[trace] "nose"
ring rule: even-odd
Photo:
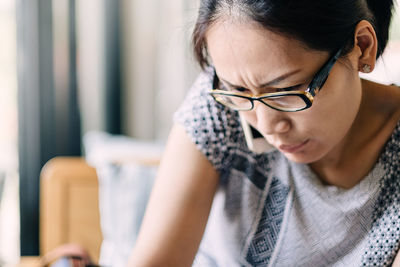
[[[256,113],[257,125],[257,129],[264,135],[282,134],[288,132],[291,128],[291,123],[285,112],[275,110],[271,108],[260,102],[256,101],[254,104],[254,108]]]

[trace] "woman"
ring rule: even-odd
[[[392,264],[399,246],[400,230],[400,161],[400,88],[360,79],[359,72],[371,72],[386,46],[393,2],[386,0],[265,0],[261,1],[237,0],[202,0],[193,38],[195,54],[204,71],[197,80],[182,106],[175,115],[175,121],[140,235],[132,257],[131,266],[261,266],[383,266]],[[249,124],[274,149],[258,153],[251,151],[245,140],[252,138],[243,131]]]

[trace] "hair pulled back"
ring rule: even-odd
[[[377,58],[381,55],[388,42],[390,24],[393,8],[393,0],[201,0],[198,16],[192,38],[194,52],[196,59],[202,68],[209,65],[206,44],[206,32],[218,19],[246,19],[256,22],[263,27],[268,30],[294,38],[302,42],[309,48],[332,53],[340,47],[345,46],[342,56],[347,55],[354,45],[354,38],[349,38],[354,35],[355,26],[362,20],[367,20],[372,24],[377,35],[378,45]]]

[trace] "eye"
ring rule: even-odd
[[[239,87],[235,88],[232,88],[232,91],[243,93],[245,93],[249,91],[249,90],[243,87]]]
[[[234,87],[226,84],[222,82],[221,85],[220,84],[222,90],[224,90],[236,93],[247,93],[251,90],[249,90],[243,87]]]
[[[305,84],[299,84],[294,86],[283,88],[277,88],[276,90],[277,92],[290,91],[294,91],[303,90],[305,86]]]

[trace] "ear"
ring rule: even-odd
[[[376,63],[377,49],[378,46],[376,34],[374,29],[370,22],[365,20],[361,20],[357,25],[355,29],[354,40],[355,45],[354,49],[358,50],[358,70],[364,72],[371,72],[374,68]]]

